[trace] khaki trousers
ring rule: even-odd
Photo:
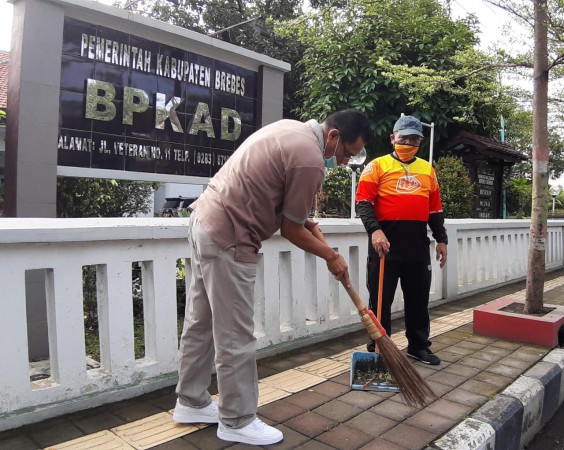
[[[189,224],[189,241],[192,251],[191,265],[192,273],[180,346],[179,381],[176,389],[181,405],[195,407],[206,407],[211,401],[209,389],[215,357],[219,397],[219,419],[225,426],[235,428],[243,427],[255,420],[258,400],[258,382],[256,360],[256,339],[254,335],[254,286],[256,275],[256,264],[238,262],[234,260],[235,248],[223,250],[216,245],[192,213]]]

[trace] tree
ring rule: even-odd
[[[278,35],[270,24],[274,20],[289,20],[298,18],[302,13],[300,0],[279,0],[275,2],[263,0],[179,0],[177,4],[164,0],[133,2],[122,0],[115,6],[125,6],[138,13],[194,31],[209,35],[213,33],[213,37],[292,64],[292,70],[284,76],[284,94],[283,113],[285,118],[297,118],[294,111],[301,103],[297,93],[300,82],[301,69],[299,62],[305,49],[302,45],[291,38]],[[220,33],[216,32],[230,28]]]
[[[498,101],[503,94],[495,74],[479,71],[471,75],[466,75],[481,66],[486,56],[472,48],[477,43],[475,18],[453,22],[437,0],[353,0],[338,6],[320,6],[319,12],[313,11],[304,19],[282,23],[279,28],[280,32],[297,39],[307,47],[300,65],[305,68],[301,93],[305,101],[298,111],[300,117],[325,117],[329,112],[346,107],[355,107],[368,114],[377,139],[370,144],[372,157],[386,152],[389,147],[389,136],[394,122],[402,112],[414,114],[426,122],[435,122],[436,139],[445,138],[461,127],[480,132],[497,133],[499,114],[504,111],[505,102]],[[425,147],[420,154],[425,157]]]
[[[130,217],[146,213],[150,210],[151,192],[158,187],[157,183],[103,179],[75,178],[60,177],[57,181],[57,217],[68,218],[93,217]]]
[[[532,149],[533,159],[531,227],[526,288],[525,313],[541,313],[543,306],[543,299],[547,229],[547,208],[546,199],[548,195],[549,155],[548,114],[548,93],[549,75],[556,77],[563,75],[564,53],[564,14],[561,0],[488,0],[488,2],[506,10],[519,20],[531,26],[534,34],[533,61],[533,120]],[[526,54],[521,57],[525,59],[531,56]]]
[[[440,157],[435,165],[435,169],[441,192],[441,198],[446,219],[447,218],[468,218],[473,216],[474,209],[475,189],[474,183],[470,179],[467,167],[464,166],[461,158],[451,157]]]
[[[301,83],[300,79],[303,71],[300,63],[305,47],[290,36],[283,36],[277,33],[272,25],[273,21],[298,20],[302,16],[301,0],[279,0],[275,2],[262,0],[244,2],[240,0],[208,0],[208,6],[203,16],[204,21],[212,30],[218,30],[251,18],[257,18],[257,20],[248,25],[234,28],[216,37],[256,52],[290,63],[292,67],[291,71],[284,76],[284,86],[283,117],[288,118],[298,118],[295,111],[299,108],[302,102],[299,90]],[[233,14],[225,14],[229,7]]]
[[[546,244],[547,234],[547,213],[546,198],[548,194],[548,133],[547,129],[548,117],[548,80],[549,70],[547,32],[547,0],[534,0],[534,67],[533,80],[534,84],[533,97],[533,186],[530,237],[526,291],[525,313],[542,313],[544,286]]]
[[[208,30],[201,23],[201,16],[205,8],[205,0],[180,0],[173,2],[165,0],[116,0],[114,6],[127,9],[146,16],[157,18],[162,21],[191,30],[204,33]]]

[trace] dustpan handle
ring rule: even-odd
[[[377,319],[381,324],[382,310],[383,285],[384,278],[385,256],[383,252],[380,258],[379,266],[378,295],[377,302],[378,300],[377,307]]]

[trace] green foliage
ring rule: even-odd
[[[180,318],[184,315],[186,302],[187,291],[186,286],[186,259],[178,259],[176,263],[176,285],[177,307],[177,313]]]
[[[345,202],[350,199],[352,178],[351,169],[347,166],[340,166],[332,169],[328,169],[322,186],[322,190],[325,196],[337,200],[341,202]]]
[[[511,168],[509,177],[514,178],[532,178],[532,111],[513,109],[505,119],[506,127],[505,138],[505,142],[531,159],[517,164]],[[564,140],[560,134],[559,128],[561,128],[559,124],[549,125],[549,174],[551,178],[556,179],[560,177],[564,172]]]
[[[463,163],[461,158],[451,157],[440,157],[434,166],[441,191],[441,198],[443,205],[443,209],[447,218],[468,218],[473,217],[473,211],[475,195],[475,187],[468,174],[468,169]]]
[[[201,16],[205,8],[206,1],[200,0],[179,0],[177,5],[165,0],[119,0],[114,3],[114,6],[124,8],[146,16],[152,17],[168,23],[202,33],[205,33],[206,29],[201,23]]]
[[[530,217],[532,200],[532,182],[526,178],[522,178],[508,178],[506,186],[506,207],[508,216],[518,218]]]
[[[96,266],[91,265],[89,266],[83,266],[82,276],[83,298],[84,324],[86,330],[98,330],[97,307],[97,297],[96,274]]]
[[[507,11],[513,19],[522,25],[524,29],[529,31],[525,35],[517,38],[521,40],[514,45],[517,50],[512,52],[511,60],[519,61],[532,68],[533,54],[534,8],[534,2],[530,0],[485,0],[489,3]],[[547,26],[548,60],[552,66],[550,69],[552,77],[560,77],[563,75],[564,53],[564,37],[561,32],[564,28],[564,3],[560,0],[546,0]]]
[[[548,208],[549,212],[549,215],[552,215],[553,209],[554,204],[554,216],[560,218],[564,216],[564,189],[560,186],[557,187],[552,187],[550,190],[548,202],[549,204]]]
[[[57,181],[57,216],[65,218],[94,217],[130,217],[146,213],[150,210],[151,192],[158,187],[158,183],[104,179],[73,178],[61,177]]]
[[[318,197],[317,215],[321,217],[350,217],[351,199],[352,169],[347,166],[339,166],[339,167],[327,170],[323,183],[320,195]],[[360,175],[360,169],[356,170],[356,180],[355,193]]]
[[[179,5],[163,0],[150,1],[146,0],[133,4],[128,0],[122,0],[116,5],[121,6],[126,5],[136,12],[174,25],[205,34],[213,33],[232,27],[228,30],[213,35],[213,37],[292,64],[292,70],[284,76],[284,94],[283,113],[285,118],[298,118],[293,111],[301,104],[297,91],[301,85],[300,76],[302,69],[298,64],[305,50],[304,46],[293,38],[277,34],[271,25],[272,20],[290,20],[301,16],[301,0],[279,0],[275,2],[262,0],[180,0]],[[247,23],[251,19],[257,19]]]
[[[434,122],[436,139],[444,138],[461,125],[474,131],[496,130],[500,110],[499,85],[495,73],[479,72],[472,76],[462,77],[484,63],[485,56],[472,49],[476,42],[476,21],[471,19],[452,21],[437,0],[353,0],[341,6],[323,6],[302,19],[281,24],[278,30],[287,36],[293,36],[307,47],[300,64],[304,67],[303,87],[300,91],[305,100],[298,110],[299,116],[324,118],[332,111],[346,107],[358,108],[369,115],[376,140],[369,145],[371,157],[386,153],[393,124],[401,112],[417,115],[425,122]],[[420,156],[425,157],[426,148]]]

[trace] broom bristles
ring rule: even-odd
[[[431,388],[412,365],[407,358],[397,347],[387,335],[385,331],[372,312],[366,307],[359,311],[361,319],[370,336],[377,344],[383,359],[392,377],[404,396],[407,404],[411,406],[424,406],[427,402],[427,398],[437,398]]]
[[[378,339],[376,342],[385,363],[392,377],[405,398],[407,404],[411,406],[423,406],[427,403],[427,399],[437,399],[436,395],[428,384],[421,376],[403,353],[397,347],[389,337],[385,335]]]

